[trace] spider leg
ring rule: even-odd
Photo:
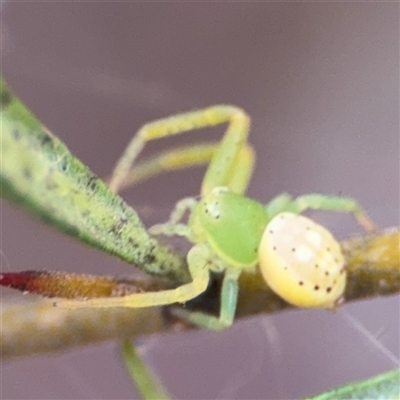
[[[238,293],[238,280],[240,273],[237,269],[231,270],[233,271],[226,270],[221,291],[221,304],[219,317],[212,316],[201,312],[193,312],[178,308],[172,310],[173,314],[203,328],[206,328],[211,330],[218,331],[225,329],[231,326],[234,320],[236,310]]]
[[[206,290],[209,282],[209,251],[207,245],[200,244],[193,247],[189,252],[187,257],[189,269],[192,278],[191,282],[173,289],[156,292],[137,293],[121,297],[99,298],[81,301],[71,300],[61,300],[56,302],[55,305],[62,308],[99,308],[122,307],[140,308],[145,307],[169,305],[175,303],[183,303],[194,298]]]

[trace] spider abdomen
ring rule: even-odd
[[[262,238],[259,250],[260,264],[260,270],[266,282],[277,294],[288,302],[299,307],[328,308],[334,309],[342,298],[346,283],[346,272],[344,268],[344,258],[339,243],[326,228],[303,216],[286,212],[278,215],[271,220],[267,226]]]

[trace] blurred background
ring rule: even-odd
[[[134,3],[56,2],[1,2],[1,72],[16,93],[65,144],[99,176],[108,174],[135,131],[145,122],[187,110],[226,102],[243,107],[252,117],[251,143],[256,147],[258,159],[249,194],[263,203],[285,190],[295,195],[313,192],[351,196],[357,198],[382,228],[399,224],[399,11],[397,3],[374,3],[153,2]],[[344,306],[338,313],[299,310],[241,321],[223,333],[199,331],[181,335],[165,335],[136,341],[146,361],[153,367],[175,399],[291,399],[308,395],[354,380],[366,378],[395,367],[394,359],[399,358],[399,296],[393,296]],[[6,399],[114,399],[139,398],[120,361],[117,343],[107,343],[57,355],[41,356],[1,364],[1,398]],[[24,213],[2,202],[2,264],[6,270],[47,269],[104,274],[125,274],[133,270],[130,266],[73,241],[27,217]],[[142,184],[123,195],[135,208],[150,208],[162,221],[179,198],[198,194],[204,169],[194,169],[183,173],[166,175]],[[350,216],[321,213],[311,213],[342,239],[361,231]],[[203,131],[153,143],[146,148],[147,154],[171,145],[220,138],[224,128]],[[3,301],[19,301],[22,295],[3,289]],[[393,358],[385,356],[379,346],[386,348]],[[351,324],[348,313],[358,324]]]

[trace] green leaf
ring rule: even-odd
[[[306,400],[346,400],[355,399],[364,400],[368,399],[381,400],[393,400],[400,399],[400,369],[396,369],[366,380],[353,383],[332,390],[316,396],[305,399]]]
[[[36,118],[8,89],[4,81],[0,80],[0,93],[1,103],[0,116],[2,125],[1,140],[0,144],[2,160],[0,193],[2,197],[20,206],[46,223],[87,244],[117,256],[129,263],[133,263],[146,273],[169,279],[176,283],[189,281],[189,275],[181,258],[174,254],[167,248],[160,245],[154,238],[150,237],[135,211],[118,196],[110,191],[104,182],[92,173],[82,162],[72,155],[66,146],[43,126]]]

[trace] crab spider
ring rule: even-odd
[[[61,301],[56,305],[69,308],[88,307],[146,307],[182,303],[194,298],[206,290],[211,271],[224,272],[219,317],[178,309],[178,315],[197,325],[218,331],[230,326],[234,319],[238,294],[238,279],[242,271],[259,265],[267,284],[285,300],[298,307],[335,308],[342,297],[346,281],[346,274],[343,267],[344,261],[339,244],[327,230],[309,219],[298,215],[308,209],[330,210],[351,213],[366,230],[375,230],[375,225],[355,200],[348,198],[310,194],[293,199],[284,193],[265,205],[245,196],[245,192],[253,171],[254,153],[247,141],[250,123],[249,118],[244,111],[233,106],[219,105],[200,110],[181,114],[144,125],[133,138],[116,166],[110,181],[110,187],[115,193],[119,190],[132,170],[134,162],[147,142],[197,129],[228,123],[228,128],[222,140],[213,150],[211,159],[203,180],[199,199],[187,198],[178,202],[167,223],[153,226],[149,232],[159,235],[177,235],[186,237],[193,245],[186,258],[192,281],[174,289],[156,292],[134,294],[118,298],[102,298],[83,301]],[[188,211],[190,216],[187,223],[181,222]],[[159,173],[164,170],[160,164]]]

